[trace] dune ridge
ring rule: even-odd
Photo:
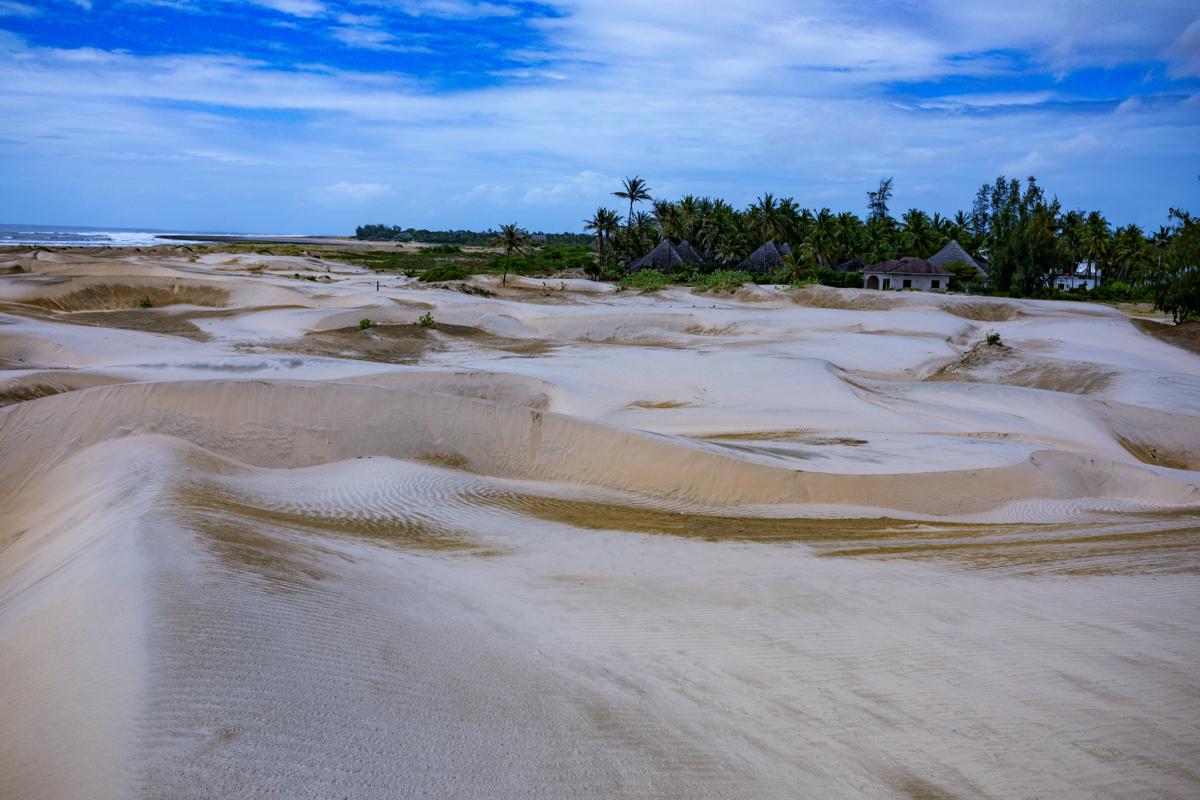
[[[1200,725],[1200,356],[1144,331],[1116,308],[909,292],[747,286],[734,293],[692,294],[685,286],[642,294],[579,278],[428,284],[314,258],[164,249],[4,250],[0,275],[0,800],[252,797],[605,799],[973,797],[1193,798],[1200,794],[1196,765]]]
[[[995,510],[1010,502],[1029,499],[1119,498],[1157,507],[1185,507],[1200,504],[1200,486],[1186,474],[1059,451],[1042,451],[1015,465],[953,472],[876,475],[842,475],[775,468],[715,454],[686,439],[636,431],[511,404],[409,388],[257,380],[131,384],[97,387],[27,402],[0,412],[0,485],[15,487],[4,500],[7,505],[20,491],[20,475],[35,475],[76,449],[121,436],[154,433],[177,437],[249,464],[273,467],[307,466],[367,455],[452,461],[471,471],[491,476],[598,486],[709,506],[830,504],[846,506],[848,516],[867,508],[946,518]]]

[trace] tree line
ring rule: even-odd
[[[893,186],[889,177],[868,193],[865,219],[853,214],[801,208],[793,199],[764,194],[743,210],[720,199],[687,195],[677,200],[655,199],[641,177],[628,178],[614,195],[628,202],[628,214],[601,207],[585,223],[585,229],[597,233],[598,269],[618,271],[665,240],[690,242],[723,266],[737,263],[768,241],[790,244],[789,267],[793,274],[816,273],[859,258],[866,265],[907,256],[927,258],[953,240],[988,266],[989,278],[982,291],[1028,297],[1053,293],[1052,280],[1058,275],[1075,273],[1079,265],[1111,287],[1121,287],[1184,320],[1200,316],[1200,221],[1183,210],[1171,208],[1167,224],[1150,233],[1133,224],[1114,227],[1100,211],[1064,210],[1056,197],[1049,197],[1033,176],[1022,182],[1002,176],[978,189],[971,208],[945,217],[913,208],[894,218],[889,207]],[[648,210],[634,210],[637,204],[648,204]]]
[[[384,241],[411,240],[425,243],[476,246],[487,246],[497,236],[497,231],[491,230],[480,232],[462,230],[454,231],[436,231],[424,229],[406,228],[381,223],[357,226],[355,238],[366,241]],[[585,234],[565,232],[561,233],[537,234],[545,244],[567,246],[587,244],[594,238]]]

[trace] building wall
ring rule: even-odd
[[[1100,281],[1098,276],[1090,277],[1075,275],[1055,275],[1051,280],[1050,284],[1052,288],[1056,288],[1062,290],[1068,290],[1080,287],[1090,291],[1098,286]]]
[[[914,290],[942,292],[946,291],[950,275],[908,275],[892,273],[882,275],[870,273],[864,276],[864,288],[876,288],[888,290],[895,289],[909,289]],[[876,279],[873,283],[872,278]]]

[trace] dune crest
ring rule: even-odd
[[[477,292],[316,258],[166,248],[6,251],[0,274],[0,799],[193,797],[432,798],[1031,797],[1196,797],[1195,753],[1200,737],[1200,356],[1184,348],[1189,332],[1148,335],[1117,310],[1091,305],[818,287],[693,294],[684,286],[641,294],[586,280],[473,279]]]

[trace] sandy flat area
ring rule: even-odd
[[[855,290],[746,287],[735,294],[621,291],[585,280],[477,279],[436,286],[306,257],[158,249],[0,252],[0,798],[1197,798],[1200,793],[1200,369],[1194,329],[1172,329],[1099,305]]]

